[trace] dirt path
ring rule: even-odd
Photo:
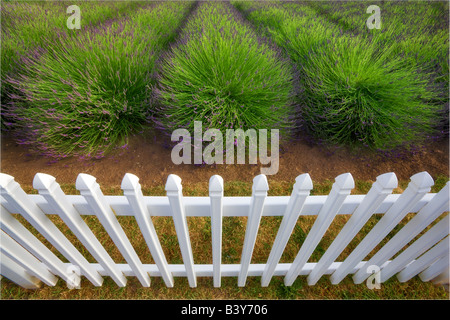
[[[167,177],[171,173],[179,175],[185,183],[208,182],[210,177],[215,174],[221,175],[225,181],[244,181],[251,182],[254,176],[260,174],[260,165],[220,165],[205,167],[190,165],[175,165],[171,160],[171,148],[164,146],[153,138],[137,137],[132,137],[127,149],[122,150],[108,157],[98,160],[82,161],[75,159],[66,159],[53,163],[49,163],[49,159],[31,155],[26,146],[17,145],[12,139],[3,135],[1,150],[1,172],[14,176],[16,181],[24,185],[32,185],[33,176],[39,172],[46,173],[54,176],[60,184],[66,183],[74,184],[79,173],[87,173],[93,175],[102,186],[119,186],[125,173],[129,172],[139,176],[142,186],[149,186],[164,185]],[[315,183],[327,180],[332,180],[341,173],[350,172],[355,179],[374,181],[377,175],[388,172],[395,172],[399,180],[408,180],[411,175],[423,171],[428,171],[434,178],[440,175],[449,176],[449,149],[448,138],[443,141],[433,142],[424,150],[407,156],[403,159],[398,157],[390,160],[373,157],[351,155],[347,150],[328,151],[324,148],[301,141],[292,142],[285,151],[280,148],[280,166],[277,175],[268,176],[269,181],[294,181],[296,176],[302,173],[308,172]]]

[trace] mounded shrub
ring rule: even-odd
[[[157,123],[167,134],[178,128],[184,128],[193,132],[194,121],[202,121],[205,129],[210,128],[219,129],[223,133],[228,129],[279,129],[281,138],[287,138],[292,128],[292,117],[293,112],[292,95],[294,89],[292,65],[282,57],[277,49],[260,38],[234,7],[227,3],[217,2],[201,2],[182,31],[181,38],[161,62],[160,69],[158,96],[161,106]]]
[[[19,143],[27,144],[44,155],[61,158],[71,155],[86,157],[101,157],[110,150],[125,143],[130,134],[139,130],[146,124],[153,111],[151,87],[155,84],[155,62],[169,43],[176,36],[176,32],[192,4],[188,2],[163,2],[158,4],[153,3],[122,19],[101,25],[75,38],[61,38],[52,45],[48,53],[35,60],[30,59],[26,68],[27,72],[8,81],[20,93],[12,95],[13,106],[10,111],[13,120]]]

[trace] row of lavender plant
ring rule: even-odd
[[[448,34],[449,14],[448,1],[410,1],[406,2],[392,1],[377,1],[369,3],[379,6],[381,13],[381,29],[369,29],[366,25],[366,20],[369,15],[365,13],[368,6],[368,2],[354,1],[343,2],[339,1],[315,2],[310,1],[306,3],[326,18],[339,24],[357,34],[376,38],[380,46],[386,43],[397,46],[393,55],[400,55],[404,57],[405,61],[415,66],[418,72],[424,73],[429,79],[429,85],[435,93],[430,102],[440,106],[440,115],[436,127],[443,135],[448,135],[449,73],[449,43]]]
[[[111,18],[115,18],[137,7],[138,2],[122,1],[107,1],[99,3],[94,2],[77,0],[69,3],[62,1],[24,1],[2,2],[1,7],[1,39],[2,43],[1,62],[1,76],[3,80],[7,74],[26,71],[19,69],[24,58],[30,54],[35,56],[40,53],[46,51],[48,44],[52,42],[62,33],[75,36],[84,30],[86,30]],[[66,23],[69,16],[66,11],[69,5],[77,5],[82,13],[82,19],[81,30],[71,30],[66,27]]]
[[[301,123],[307,134],[315,137],[320,141],[385,150],[401,147],[412,148],[430,136],[435,115],[435,106],[423,102],[432,99],[433,92],[428,90],[428,80],[401,57],[394,55],[397,48],[394,44],[380,44],[375,37],[369,38],[353,34],[319,15],[305,3],[278,2],[274,3],[232,1],[261,31],[270,35],[278,45],[284,48],[287,53],[299,68],[301,88],[297,98],[304,106],[301,110]]]
[[[152,88],[155,83],[155,62],[175,36],[178,28],[192,6],[191,2],[167,2],[156,3],[148,2],[146,6],[122,19],[101,25],[78,36],[62,36],[49,46],[48,52],[37,59],[31,59],[26,66],[26,72],[7,81],[19,93],[11,94],[12,104],[8,115],[12,120],[18,142],[26,144],[46,156],[62,158],[72,155],[84,157],[101,157],[107,152],[118,145],[125,144],[128,135],[140,129],[152,114]]]
[[[193,132],[194,121],[202,121],[204,127],[218,129],[224,132],[228,129],[279,129],[281,138],[287,138],[292,128],[293,102],[292,95],[294,88],[292,64],[280,55],[280,50],[261,38],[236,9],[227,2],[201,2],[188,21],[180,36],[180,40],[176,43],[161,62],[158,97],[162,105],[156,123],[169,134],[175,128],[185,128]]]
[[[141,6],[140,2],[118,1],[93,2],[82,0],[69,3],[62,1],[22,1],[2,2],[1,9],[1,39],[2,43],[1,58],[1,78],[2,82],[1,99],[2,111],[1,124],[2,130],[7,131],[11,120],[8,116],[9,95],[15,91],[6,80],[9,75],[26,74],[30,59],[37,59],[44,53],[48,53],[49,45],[62,36],[67,37],[76,37],[100,24],[113,19],[118,19]],[[68,17],[67,10],[68,5],[77,5],[82,14],[81,19],[80,29],[70,29],[66,26]]]

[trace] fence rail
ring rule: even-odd
[[[290,196],[268,196],[269,186],[265,175],[256,176],[253,181],[252,195],[248,197],[224,197],[224,179],[216,175],[209,180],[209,197],[183,197],[181,178],[170,174],[165,185],[167,196],[144,196],[137,176],[125,174],[122,183],[123,196],[108,196],[103,194],[95,178],[86,174],[80,174],[75,183],[81,195],[65,195],[53,176],[37,173],[32,184],[39,194],[26,194],[12,176],[0,173],[1,275],[26,288],[40,288],[41,282],[54,287],[59,277],[73,285],[83,275],[95,286],[101,286],[105,277],[111,277],[119,287],[126,286],[127,277],[136,277],[144,287],[150,286],[152,277],[161,277],[167,287],[174,287],[174,277],[187,277],[190,287],[197,287],[197,277],[212,277],[214,287],[221,287],[221,277],[238,277],[238,286],[245,286],[248,276],[261,277],[261,286],[268,286],[273,276],[283,276],[285,285],[292,285],[298,276],[307,276],[308,285],[314,285],[324,275],[328,275],[332,284],[339,284],[347,275],[352,275],[354,283],[358,284],[373,276],[380,284],[396,274],[399,281],[404,282],[417,275],[424,281],[448,282],[449,258],[449,182],[439,193],[430,193],[434,181],[426,171],[413,175],[409,184],[402,194],[392,194],[398,183],[395,173],[379,175],[366,195],[350,195],[355,186],[352,174],[346,173],[337,177],[329,194],[324,196],[309,195],[314,186],[309,175],[303,174],[297,177]],[[239,264],[222,264],[223,217],[247,217],[245,236]],[[193,217],[211,217],[212,264],[195,264],[187,220]],[[151,216],[169,216],[173,220],[184,264],[168,264]],[[281,216],[281,222],[266,263],[251,264],[262,216]],[[155,264],[143,264],[118,220],[117,216],[134,216]],[[303,243],[298,244],[300,248],[292,263],[279,263],[299,216],[317,216]],[[96,216],[127,263],[115,263],[83,218],[84,214]],[[337,215],[351,215],[318,262],[307,262]],[[91,264],[47,215],[58,215],[97,262]],[[335,261],[374,214],[383,214],[378,222],[343,261]],[[13,215],[18,213],[57,250],[69,262],[63,262]],[[413,217],[368,260],[364,260],[409,213],[414,213]]]

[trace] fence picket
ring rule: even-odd
[[[69,281],[67,272],[67,268],[61,260],[43,244],[29,231],[18,221],[3,207],[1,207],[0,214],[0,219],[1,229],[4,231],[22,246],[36,257],[47,265],[50,271],[64,279],[65,281]]]
[[[173,287],[174,283],[173,276],[169,270],[167,261],[165,256],[149,213],[148,209],[144,204],[144,199],[138,177],[132,174],[127,173],[123,179],[121,187],[130,204],[141,231],[148,246],[154,260],[159,269],[167,287]]]
[[[345,174],[342,174],[336,178],[326,202],[321,209],[313,225],[301,247],[284,280],[285,285],[289,286],[292,285],[295,280],[313,252],[317,245],[320,241],[340,208],[346,197],[350,194],[351,190],[355,187],[353,177],[349,172]]]
[[[421,272],[437,260],[443,257],[449,253],[449,246],[448,237],[441,241],[429,250],[422,255],[417,259],[410,263],[407,267],[397,274],[397,277],[400,282],[405,282],[409,280],[416,275]]]
[[[431,176],[425,172],[421,172],[411,177],[411,181],[407,188],[399,198],[365,237],[339,267],[330,277],[332,284],[338,284],[344,277],[348,275],[351,269],[359,262],[392,230],[419,200],[423,197],[425,193],[429,192],[434,182]]]
[[[221,269],[222,247],[222,230],[223,210],[223,206],[224,186],[222,177],[215,175],[210,178],[209,185],[209,192],[211,216],[211,231],[212,241],[213,275],[213,281],[214,287],[221,287]]]
[[[115,244],[125,259],[130,265],[135,273],[136,276],[144,287],[150,286],[150,277],[145,271],[139,258],[118,221],[114,213],[105,200],[100,188],[94,177],[86,174],[79,174],[76,181],[76,187],[89,204]]]
[[[186,268],[188,280],[190,287],[197,287],[197,282],[194,267],[194,263],[192,250],[187,222],[183,200],[181,178],[175,175],[171,174],[168,177],[165,188],[169,200],[175,227],[182,256],[184,264]]]
[[[2,230],[0,230],[0,240],[1,244],[0,251],[18,264],[33,276],[39,279],[45,283],[50,286],[54,286],[58,280],[40,261],[25,249]]]
[[[449,204],[449,183],[447,183],[445,187],[425,206],[387,243],[367,262],[367,265],[372,265],[381,266],[389,259],[424,229],[442,213],[448,210]],[[360,269],[353,277],[355,283],[362,283],[369,275],[364,269]]]
[[[41,281],[35,277],[27,273],[27,271],[13,260],[0,252],[0,270],[1,274],[15,283],[26,289],[36,289],[40,288]]]
[[[382,270],[380,277],[380,282],[384,282],[394,275],[396,273],[400,271],[412,261],[434,245],[440,241],[449,234],[449,228],[450,218],[447,214],[447,216],[437,223],[418,239],[401,253],[386,266]]]
[[[257,235],[264,205],[265,198],[267,197],[267,192],[269,188],[266,176],[264,174],[260,174],[253,179],[252,194],[252,198],[248,216],[247,225],[245,234],[244,243],[241,255],[240,268],[240,272],[238,278],[238,286],[241,287],[245,286],[248,273],[248,269],[250,264]]]
[[[296,183],[294,184],[293,189],[276,237],[264,270],[261,280],[261,285],[264,287],[268,286],[273,275],[275,268],[279,261],[291,235],[296,224],[297,220],[307,198],[310,194],[311,189],[313,188],[313,184],[309,174],[302,174],[296,178]]]
[[[314,285],[320,278],[332,263],[339,255],[356,235],[387,196],[392,193],[393,189],[397,187],[398,181],[394,173],[387,173],[377,177],[377,179],[361,203],[344,226],[338,235],[323,255],[315,267],[308,276],[307,281],[309,285]]]
[[[103,282],[103,278],[92,267],[89,263],[64,235],[52,222],[38,206],[28,198],[27,194],[20,187],[13,177],[2,173],[0,173],[0,189],[4,198],[9,202],[14,203],[26,220],[37,230],[59,251],[74,265],[78,266],[84,275],[96,286],[101,286]]]
[[[87,225],[73,206],[67,201],[66,196],[55,179],[55,178],[47,174],[37,173],[33,181],[33,187],[45,198],[52,208],[62,219],[71,230],[99,263],[108,271],[108,275],[115,281],[118,286],[123,287],[126,285],[127,281],[122,272],[117,267],[112,259]]]
[[[434,263],[419,274],[420,279],[424,282],[429,281],[433,279],[444,272],[444,271],[449,269],[449,255],[447,250],[447,254]]]

